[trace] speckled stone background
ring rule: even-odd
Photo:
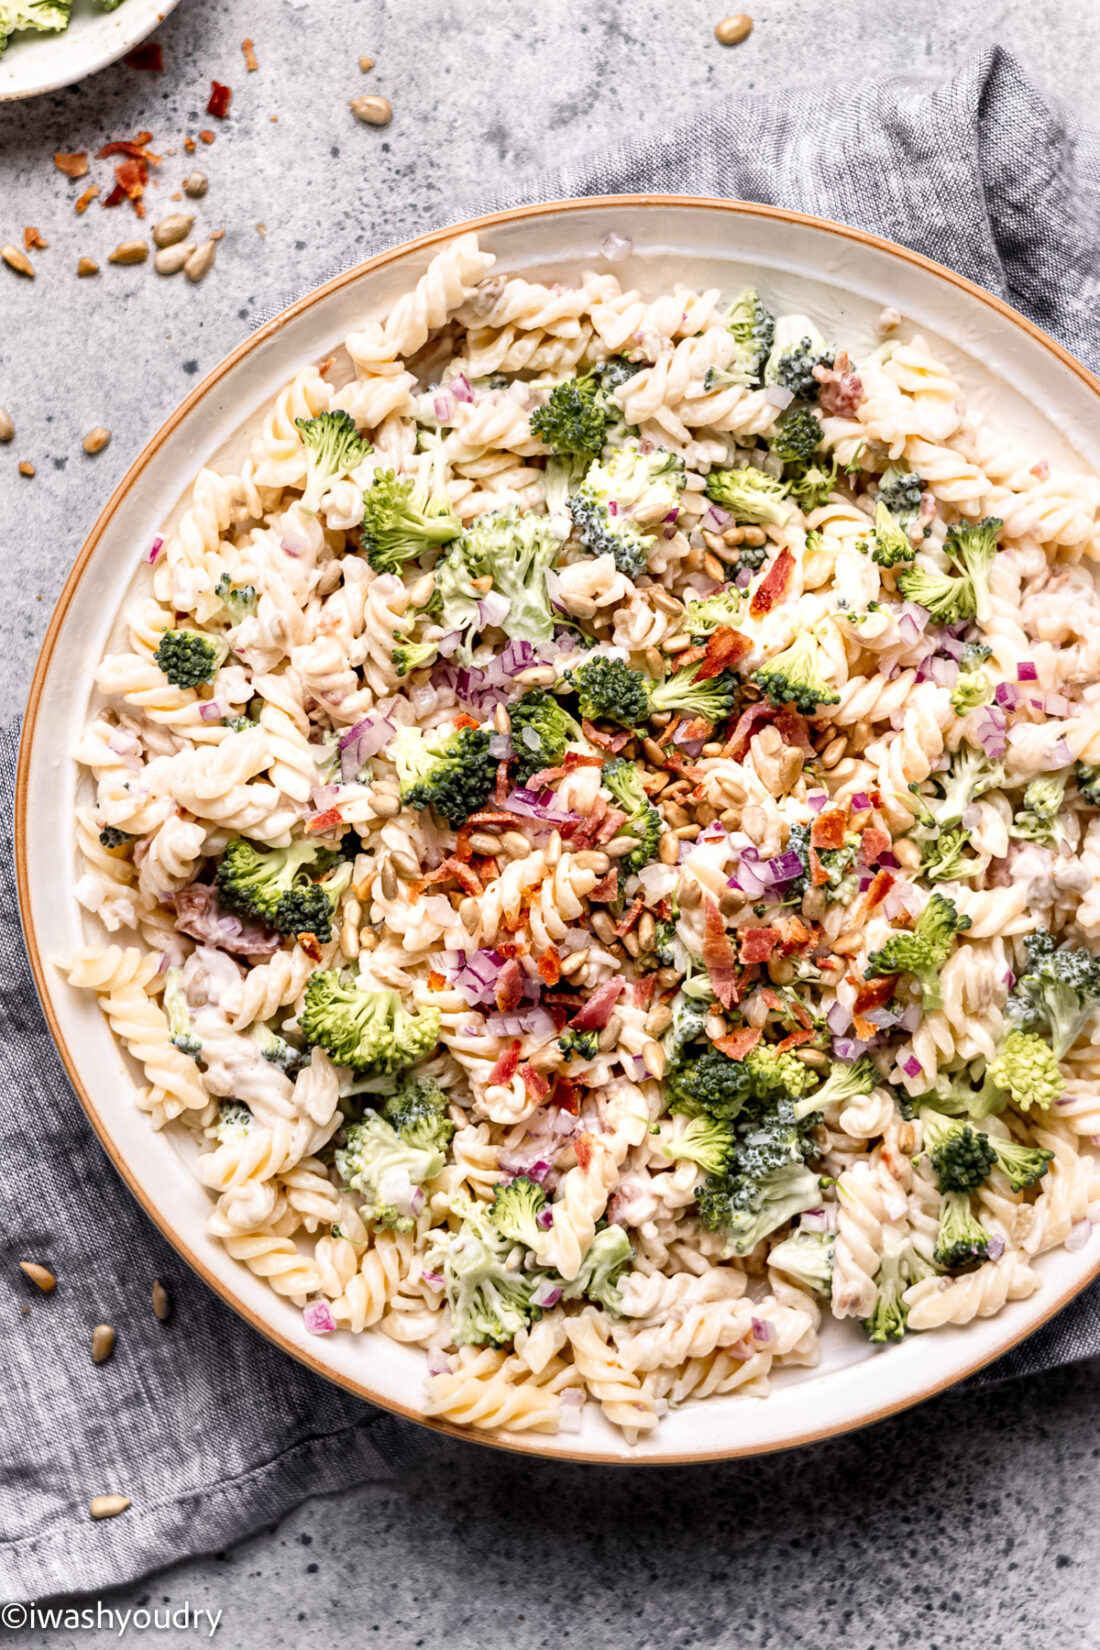
[[[16,440],[0,449],[0,715],[18,714],[53,602],[86,531],[127,465],[185,392],[251,329],[254,318],[339,265],[452,217],[468,202],[507,191],[509,179],[685,114],[720,93],[901,72],[940,78],[978,48],[998,41],[1016,53],[1042,91],[1100,123],[1100,4],[1078,0],[761,0],[752,39],[729,52],[711,34],[723,8],[708,0],[185,0],[159,30],[167,69],[161,77],[118,66],[62,93],[0,109],[0,241],[21,243],[24,225],[37,225],[49,243],[32,284],[0,267],[0,402],[16,422]],[[1088,1363],[1006,1387],[957,1392],[868,1431],[791,1455],[703,1468],[632,1471],[541,1466],[453,1442],[432,1481],[376,1486],[311,1503],[233,1551],[190,1563],[102,1601],[118,1608],[220,1609],[217,1642],[247,1650],[329,1650],[342,1639],[399,1650],[447,1645],[528,1650],[577,1642],[589,1650],[716,1645],[738,1650],[981,1650],[1100,1646],[1098,1366]],[[192,165],[210,174],[199,227],[226,229],[215,267],[200,286],[106,263],[112,246],[140,230],[127,208],[72,213],[80,189],[52,168],[52,151],[86,149],[146,128],[166,158],[149,208],[151,224]],[[345,103],[366,89],[392,98],[395,120],[384,132],[355,124]],[[23,1633],[18,1642],[46,1650],[120,1642],[98,1629]],[[228,121],[203,114],[211,77],[235,89]],[[81,438],[96,423],[112,430],[111,445],[91,459]],[[182,141],[212,127],[217,141],[188,158]],[[260,70],[246,76],[239,41],[254,37]],[[157,1644],[193,1643],[203,1635],[168,1629]],[[77,280],[80,255],[101,263],[99,277]],[[356,66],[362,52],[378,60],[369,77]],[[20,459],[37,466],[33,480],[17,475]]]

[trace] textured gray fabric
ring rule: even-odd
[[[184,1269],[114,1175],[79,1108],[50,1042],[24,959],[10,864],[0,867],[0,1078],[7,1101],[0,1127],[5,1172],[0,1183],[0,1293],[6,1320],[7,1380],[0,1384],[0,1597],[17,1599],[104,1588],[188,1555],[222,1547],[281,1514],[304,1496],[429,1463],[440,1446],[428,1433],[377,1412],[309,1374],[264,1342]],[[877,231],[958,269],[1017,305],[1094,366],[1100,363],[1085,321],[1094,304],[1100,220],[1100,159],[1094,139],[1074,138],[1003,53],[982,56],[943,86],[885,83],[842,92],[822,89],[715,107],[683,126],[528,184],[509,201],[650,190],[747,198],[798,208]],[[1100,1294],[1094,1289],[978,1380],[1002,1380],[1100,1351]],[[89,1497],[108,1490],[129,1494],[134,1507],[121,1519],[93,1525],[84,1512]],[[114,1361],[98,1369],[89,1362],[89,1330],[105,1319],[121,1332]],[[61,1280],[55,1295],[42,1297],[14,1268],[22,1257],[48,1261]],[[176,1307],[171,1324],[160,1326],[147,1304],[154,1275],[169,1283]],[[16,734],[0,744],[0,790],[10,819]]]

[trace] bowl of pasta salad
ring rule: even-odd
[[[760,206],[640,196],[522,208],[422,238],[336,278],[259,331],[200,385],[143,453],[100,516],[60,600],[35,677],[21,753],[16,848],[27,942],[50,1026],[75,1087],[117,1168],[187,1261],[264,1334],[330,1379],[411,1418],[532,1453],[639,1462],[715,1458],[792,1445],[863,1423],[940,1390],[1027,1336],[1098,1272],[1100,1008],[1100,604],[1092,569],[1100,550],[1098,384],[1033,325],[961,278],[862,232]]]

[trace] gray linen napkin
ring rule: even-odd
[[[23,954],[10,862],[0,865],[0,1079],[7,1103],[0,1118],[0,1283],[7,1371],[0,1388],[0,1597],[10,1600],[103,1589],[196,1553],[217,1549],[274,1520],[306,1496],[429,1464],[440,1447],[428,1432],[382,1414],[313,1376],[270,1346],[187,1271],[116,1178],[73,1095],[47,1033]],[[651,190],[748,198],[806,210],[879,232],[954,267],[1016,304],[1096,368],[1098,343],[1087,335],[1100,241],[1100,158],[1095,141],[1073,136],[1004,53],[977,58],[943,86],[887,83],[720,104],[685,124],[528,184],[511,201]],[[1092,1290],[978,1380],[1004,1380],[1100,1352],[1100,1292]],[[91,1327],[105,1319],[121,1332],[114,1361],[95,1369],[88,1354]],[[92,1494],[127,1493],[134,1504],[122,1518],[93,1525],[85,1510]],[[24,1257],[46,1261],[61,1280],[55,1295],[41,1296],[15,1268]],[[10,819],[17,730],[0,740],[0,790]],[[176,1309],[169,1325],[157,1323],[148,1304],[154,1275],[169,1284]]]

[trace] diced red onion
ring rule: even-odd
[[[353,780],[366,761],[385,747],[397,732],[396,725],[387,717],[372,713],[353,726],[339,741],[341,776],[344,781]]]
[[[535,1037],[552,1035],[554,1028],[554,1022],[548,1011],[540,1007],[521,1014],[492,1014],[485,1020],[485,1031],[492,1035],[514,1037],[529,1035]]]
[[[420,1275],[421,1279],[434,1287],[443,1287],[445,1280],[442,1274],[422,1268]]]
[[[550,1310],[560,1301],[563,1291],[561,1286],[551,1284],[548,1280],[540,1284],[531,1295],[532,1305]]]
[[[913,1054],[908,1054],[901,1060],[900,1065],[905,1074],[912,1079],[919,1077],[923,1072],[923,1067]]]
[[[309,1303],[303,1310],[303,1319],[306,1330],[312,1334],[327,1334],[337,1329],[337,1324],[327,1301]]]
[[[835,1037],[840,1037],[847,1031],[852,1022],[852,1010],[838,999],[831,1006],[826,1017],[826,1023],[829,1030]]]
[[[920,640],[921,631],[911,614],[903,612],[898,620],[898,633],[905,645],[912,646]],[[924,670],[924,662],[922,661],[920,669]]]
[[[205,723],[213,723],[222,720],[223,711],[216,701],[205,701],[200,703],[199,710],[200,719]]]
[[[633,250],[633,243],[631,239],[611,230],[600,243],[600,252],[606,260],[611,262],[620,261],[630,255]]]
[[[1017,673],[1018,682],[1038,681],[1038,672],[1035,663],[1028,660],[1018,662]]]
[[[1047,760],[1050,766],[1055,768],[1068,765],[1072,760],[1072,754],[1067,742],[1064,737],[1059,737],[1049,748],[1047,754]]]
[[[992,1261],[999,1261],[1005,1250],[1006,1244],[1004,1236],[998,1233],[990,1237],[988,1248],[988,1258]]]
[[[893,853],[888,850],[878,855],[875,864],[881,868],[896,869],[900,868],[899,861]]]
[[[854,1038],[833,1038],[833,1052],[836,1058],[846,1062],[858,1059],[870,1046],[867,1042]]]
[[[720,531],[733,519],[728,511],[712,503],[700,520],[700,527],[705,530]]]
[[[1020,695],[1016,685],[1002,682],[997,684],[994,695],[996,705],[1007,711],[1015,708],[1019,701]]]
[[[836,1209],[834,1204],[817,1209],[805,1212],[800,1216],[799,1229],[808,1232],[830,1233],[836,1229]]]
[[[800,856],[793,850],[787,850],[761,865],[759,874],[766,884],[773,887],[790,881],[802,874],[803,868]]]
[[[449,424],[453,422],[455,411],[456,398],[446,389],[442,389],[434,393],[433,400],[433,408],[437,421],[442,424]]]
[[[492,627],[500,627],[510,612],[511,601],[499,592],[491,590],[478,602],[479,623],[483,628]]]
[[[902,621],[907,617],[911,619],[916,628],[918,635],[923,633],[929,622],[930,615],[927,610],[918,604],[905,601],[900,609],[899,630],[902,626]]]
[[[490,756],[497,760],[505,760],[511,757],[513,753],[511,737],[507,735],[493,732],[490,736],[488,751]]]
[[[809,795],[806,799],[809,806],[816,813],[820,813],[829,800],[828,794],[823,792]]]
[[[427,1365],[429,1376],[435,1376],[452,1372],[452,1361],[440,1348],[431,1348],[428,1353]]]
[[[850,801],[850,806],[853,812],[860,812],[870,810],[872,806],[871,800],[867,794],[862,792],[857,792],[852,797]]]
[[[553,1223],[553,1214],[551,1206],[544,1206],[536,1216],[536,1222],[539,1227],[544,1230],[549,1230]]]
[[[890,1029],[900,1023],[900,1016],[883,1007],[867,1009],[862,1016],[870,1023],[883,1030]]]
[[[899,1024],[907,1033],[911,1034],[916,1031],[921,1021],[922,1016],[920,1007],[916,1004],[910,1004],[905,1008],[900,1017]]]
[[[754,1316],[752,1320],[752,1327],[753,1339],[759,1343],[766,1344],[774,1338],[775,1331],[773,1325],[767,1321]]]
[[[536,793],[525,787],[516,787],[505,799],[504,808],[517,815],[554,825],[575,825],[580,823],[580,816],[573,812],[557,808],[555,793],[548,785]]]
[[[941,630],[936,639],[937,651],[957,661],[962,659],[965,645],[960,639],[950,634],[945,630]]]
[[[768,384],[763,391],[763,399],[770,404],[781,410],[787,408],[795,397],[792,390],[777,384]]]
[[[986,755],[992,759],[997,759],[1004,755],[1007,747],[1005,717],[1003,710],[995,707],[985,707],[975,725],[975,732]]]
[[[1014,986],[1016,977],[1012,970],[1008,968],[1002,977],[1002,982],[1010,991]]]
[[[162,536],[158,535],[154,539],[150,548],[143,559],[145,564],[152,565],[157,561],[163,548],[164,540]]]
[[[1071,707],[1069,699],[1060,693],[1048,693],[1045,697],[1045,710],[1048,715],[1058,717],[1067,717],[1070,713]]]
[[[459,372],[449,380],[446,387],[453,395],[456,402],[469,403],[474,402],[474,393],[470,384],[464,373]]]
[[[944,659],[933,655],[928,662],[930,677],[937,685],[950,688],[954,687],[957,682],[959,674],[959,666],[956,661],[949,659]]]

